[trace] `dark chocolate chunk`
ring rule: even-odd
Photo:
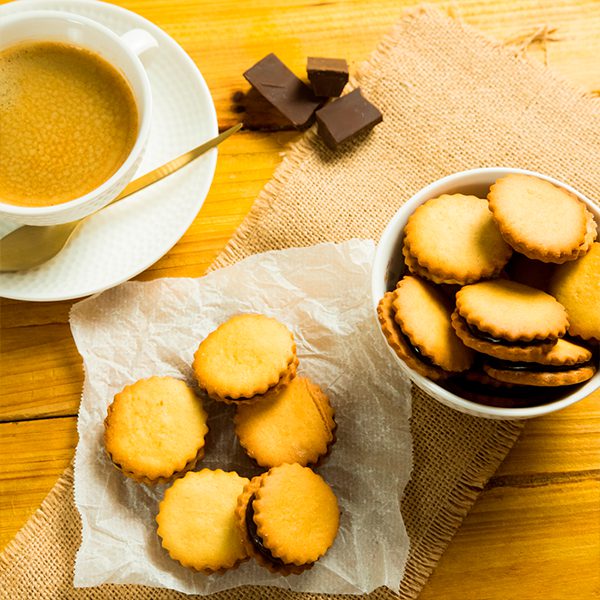
[[[326,58],[314,57],[308,57],[307,64],[307,70],[308,78],[316,95],[322,97],[338,97],[341,93],[348,80],[348,66],[345,59]]]
[[[416,358],[425,364],[431,366],[441,368],[433,362],[430,358],[426,356],[415,346],[412,343],[406,334],[400,330],[401,335],[404,341],[411,351],[412,351]]]
[[[362,132],[368,130],[383,120],[381,112],[361,95],[360,89],[358,88],[330,103],[316,112],[318,127],[318,133],[329,147],[334,149],[340,144]]]
[[[313,93],[311,89],[290,71],[272,52],[245,72],[244,76],[247,80],[263,97],[286,117],[295,127],[304,128],[310,125],[314,118],[314,113],[321,103]]]

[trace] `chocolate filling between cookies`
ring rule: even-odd
[[[279,558],[274,556],[268,548],[264,545],[264,541],[259,535],[257,531],[257,527],[254,521],[254,510],[253,503],[255,499],[255,493],[250,498],[247,505],[245,515],[245,524],[248,536],[254,548],[261,556],[274,565],[280,567],[288,566],[287,564]]]
[[[500,370],[520,371],[529,372],[566,372],[584,367],[593,366],[593,361],[591,360],[581,363],[570,365],[548,365],[534,362],[514,361],[508,361],[491,357],[486,358],[486,364],[491,367]]]
[[[400,333],[403,340],[409,348],[414,354],[416,358],[426,365],[439,368],[431,359],[423,354],[417,347],[412,344],[410,340],[406,334],[400,330]]]
[[[510,346],[522,348],[545,345],[551,342],[551,339],[524,341],[511,341],[501,338],[494,337],[490,334],[479,329],[475,326],[470,324],[464,319],[463,320],[468,330],[473,336],[486,342],[506,346]]]

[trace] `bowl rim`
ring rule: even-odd
[[[522,174],[535,176],[550,182],[571,192],[584,202],[594,215],[596,221],[600,222],[600,207],[571,186],[555,178],[530,170],[507,167],[485,167],[465,170],[447,175],[425,186],[412,195],[396,212],[388,222],[377,245],[371,273],[371,293],[376,324],[389,350],[397,362],[416,385],[433,396],[439,402],[468,414],[497,419],[523,419],[545,415],[571,405],[586,397],[600,387],[600,367],[591,379],[571,394],[552,402],[530,407],[515,407],[509,408],[489,406],[466,399],[453,393],[413,370],[401,359],[396,354],[385,339],[377,318],[377,306],[382,295],[381,291],[386,289],[383,278],[394,243],[402,232],[398,232],[398,223],[404,220],[421,204],[437,195],[436,191],[448,184],[463,179],[479,176],[493,176],[494,180],[509,174]]]

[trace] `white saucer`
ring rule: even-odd
[[[0,274],[0,296],[21,300],[46,301],[70,299],[89,295],[114,286],[133,277],[157,261],[179,240],[195,218],[205,199],[212,181],[216,164],[217,150],[213,149],[180,171],[92,217],[79,228],[77,235],[60,254],[40,267],[24,272]],[[134,28],[145,28],[158,40],[159,46],[142,57],[151,83],[154,105],[151,131],[146,152],[137,176],[149,171],[218,134],[216,113],[208,87],[195,64],[179,45],[160,28],[138,15],[122,8],[94,0],[21,0],[0,7],[0,17],[18,12],[36,9],[62,10],[94,19],[120,34]],[[0,237],[9,232],[15,226],[0,222]]]

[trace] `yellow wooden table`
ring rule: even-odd
[[[424,599],[506,599],[510,598],[583,599],[600,597],[600,396],[599,392],[567,410],[527,423],[523,435],[464,521],[422,594]],[[271,0],[123,0],[119,4],[139,13],[162,27],[188,51],[203,73],[212,92],[222,130],[238,121],[231,95],[247,88],[241,72],[273,50],[297,73],[302,73],[307,55],[346,56],[353,66],[366,58],[382,36],[414,0],[287,0],[278,3]],[[4,300],[1,305],[0,456],[0,549],[4,547],[32,514],[72,458],[76,442],[76,416],[82,387],[82,366],[67,325],[71,302],[31,303]],[[299,135],[254,118],[252,127],[221,147],[215,179],[203,209],[179,243],[163,258],[137,278],[147,280],[165,276],[201,276],[245,216],[261,188],[268,181],[289,143]],[[556,27],[558,40],[543,44],[534,40],[527,52],[534,59],[544,61],[582,89],[600,94],[600,2],[596,0],[541,2],[537,0],[467,0],[450,5],[465,21],[504,41],[545,30],[542,26]]]

